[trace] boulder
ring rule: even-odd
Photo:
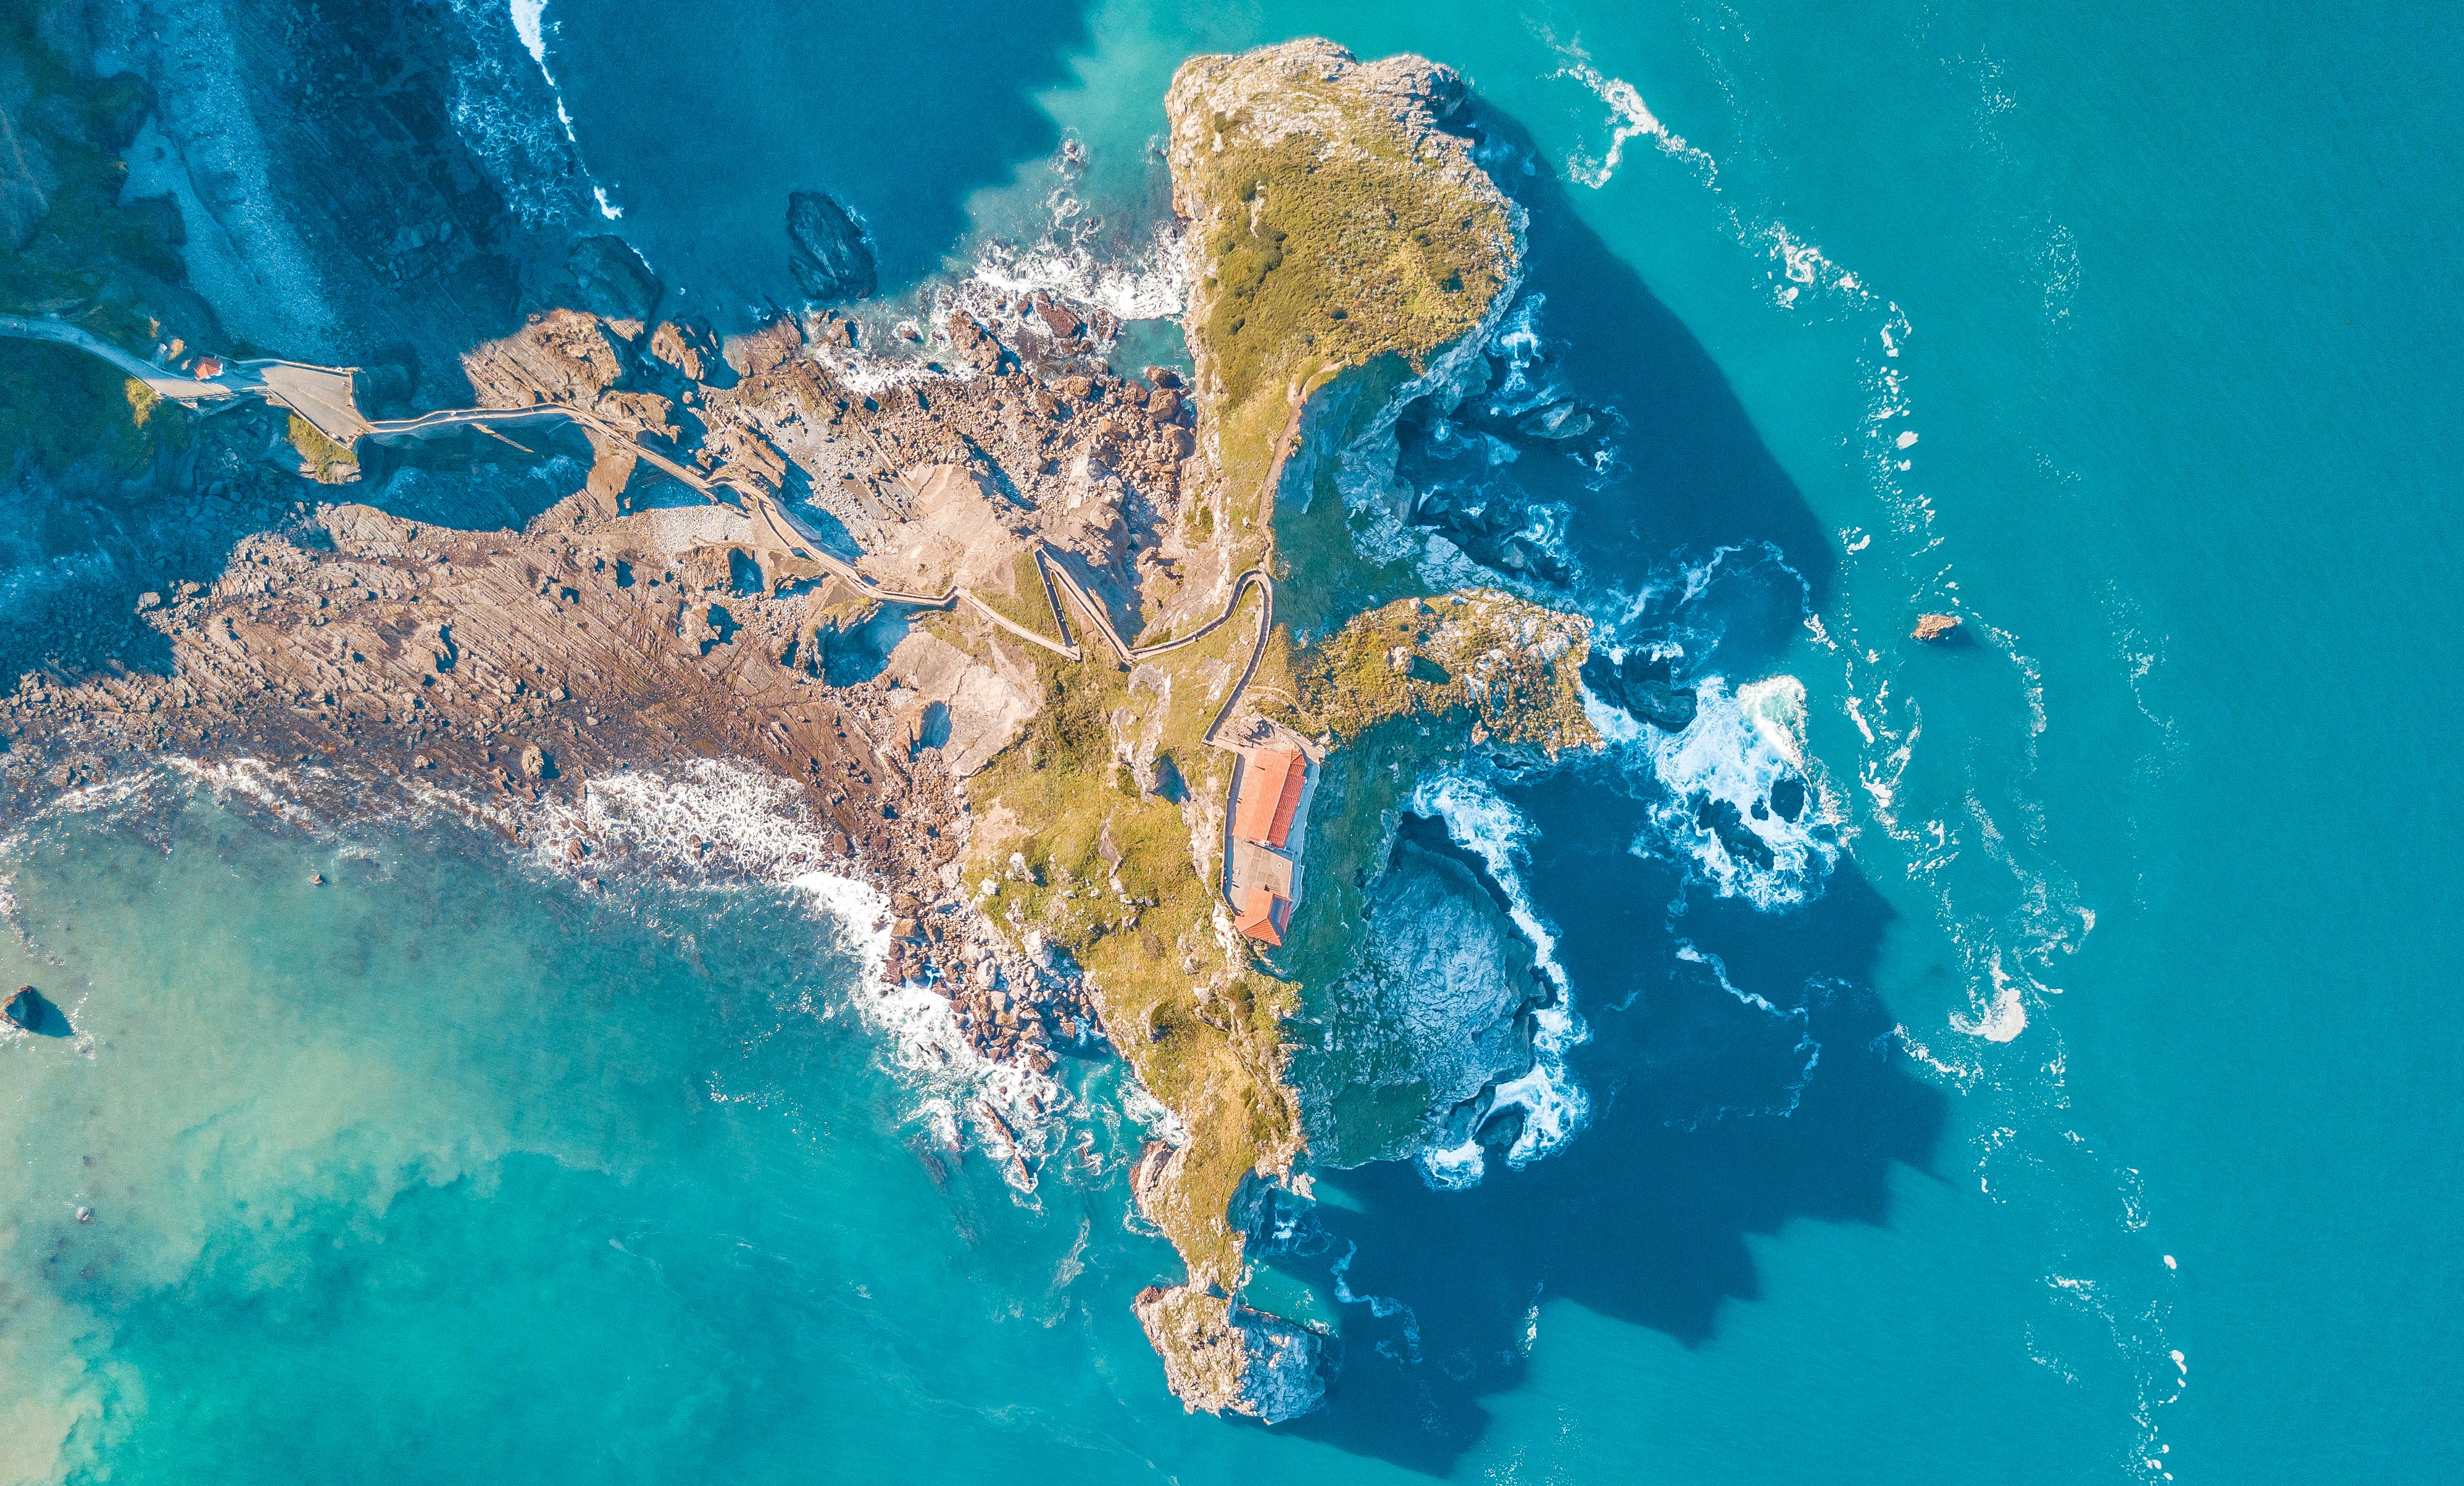
[[[1001,343],[966,310],[954,308],[947,319],[945,326],[953,350],[959,358],[985,375],[998,374],[1001,367],[1003,352]]]
[[[815,300],[843,301],[870,297],[877,287],[877,271],[874,251],[855,218],[835,199],[819,191],[796,191],[789,194],[785,227],[790,245],[789,270],[801,292]]]
[[[1932,612],[1920,613],[1912,634],[1913,639],[1925,642],[1937,642],[1949,636],[1960,627],[1961,621],[1957,616]]]
[[[1087,328],[1086,322],[1068,305],[1045,291],[1036,290],[1029,299],[1034,312],[1056,339],[1067,341],[1077,339]]]
[[[1592,432],[1595,421],[1593,415],[1572,400],[1564,400],[1528,412],[1515,421],[1513,426],[1516,432],[1526,437],[1552,441],[1573,439]]]
[[[1674,680],[1674,660],[1631,653],[1621,661],[1611,661],[1604,652],[1595,650],[1581,667],[1581,679],[1595,698],[1666,732],[1676,733],[1692,724],[1699,703],[1694,689]]]
[[[705,335],[696,328],[690,329],[674,322],[666,322],[655,328],[649,342],[649,354],[658,361],[673,368],[688,380],[696,383],[705,381],[706,365],[702,341]]]

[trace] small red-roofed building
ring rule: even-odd
[[[1272,946],[1281,946],[1284,928],[1287,925],[1292,902],[1289,898],[1273,895],[1264,888],[1254,886],[1245,890],[1241,910],[1236,919],[1236,925],[1242,933]]]
[[[1299,894],[1301,871],[1297,849],[1305,832],[1307,809],[1315,779],[1316,762],[1299,736],[1269,722],[1254,725],[1240,743],[1220,744],[1238,756],[1226,828],[1225,896],[1235,909],[1234,924],[1243,933],[1270,946],[1280,946]]]

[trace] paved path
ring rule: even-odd
[[[710,499],[722,485],[746,498],[752,515],[785,549],[806,551],[841,580],[877,601],[913,608],[952,609],[962,604],[1016,636],[1075,661],[1085,659],[1085,650],[1073,639],[1062,598],[1065,589],[1076,601],[1090,627],[1125,666],[1196,643],[1232,619],[1247,588],[1258,586],[1265,600],[1249,661],[1204,735],[1211,743],[1254,676],[1272,629],[1273,584],[1263,567],[1239,574],[1222,612],[1188,633],[1152,646],[1133,647],[1119,634],[1107,610],[1040,543],[1034,549],[1059,641],[1018,624],[968,589],[956,586],[935,596],[887,588],[828,550],[817,537],[803,530],[772,493],[738,478],[713,477],[638,443],[631,431],[590,410],[555,402],[520,408],[445,410],[404,419],[369,420],[356,409],[352,368],[321,366],[272,358],[231,364],[216,377],[201,379],[167,371],[55,317],[0,316],[0,336],[49,341],[98,355],[164,396],[188,404],[251,394],[293,411],[337,444],[348,449],[359,438],[414,437],[454,427],[474,426],[493,433],[493,425],[558,417],[595,431],[627,447],[636,456]]]
[[[108,361],[131,378],[139,381],[162,395],[186,403],[235,396],[238,389],[220,381],[195,378],[151,365],[128,352],[54,316],[37,319],[0,314],[0,336],[48,341],[90,352]]]

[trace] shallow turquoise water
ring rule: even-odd
[[[2123,15],[2081,10],[1403,6],[932,10],[876,34],[811,6],[552,5],[548,46],[586,158],[655,263],[715,299],[759,293],[785,189],[822,185],[868,214],[894,287],[1042,224],[1065,131],[1089,151],[1070,187],[1127,254],[1155,213],[1161,86],[1184,54],[1322,32],[1366,55],[1415,48],[1469,73],[1501,138],[1527,131],[1538,328],[1555,376],[1628,420],[1613,479],[1518,463],[1524,487],[1559,500],[1594,602],[1720,564],[1703,595],[1642,616],[1733,683],[1793,674],[1849,853],[1802,905],[1758,910],[1655,854],[1648,767],[1495,784],[1530,825],[1521,877],[1551,924],[1593,1039],[1572,1054],[1594,1121],[1555,1157],[1443,1195],[1403,1166],[1331,1178],[1267,1283],[1345,1333],[1346,1362],[1327,1414],[1274,1432],[1180,1414],[1126,1308],[1171,1254],[1126,1225],[1120,1120],[1091,1120],[1098,1159],[1015,1201],[980,1154],[950,1164],[880,1031],[847,1009],[848,950],[795,894],[633,889],[615,905],[525,871],[491,841],[438,823],[337,837],[203,802],[61,817],[14,847],[22,978],[57,988],[84,1036],[0,1046],[14,1144],[0,1209],[0,1479],[104,1459],[125,1479],[825,1477],[1594,1480],[2432,1480],[2464,1467],[2443,1380],[2464,1332],[2447,1264],[2461,1238],[2452,745],[2457,296],[2440,224],[2456,187],[2454,33],[2435,11]],[[1962,611],[1972,644],[1922,649],[1902,638],[1921,608]],[[646,55],[667,102],[640,107]]]

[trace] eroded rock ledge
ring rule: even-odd
[[[1548,754],[1595,743],[1575,678],[1589,653],[1585,622],[1491,589],[1446,593],[1357,556],[1334,472],[1402,398],[1443,394],[1444,369],[1502,315],[1519,275],[1520,217],[1458,132],[1464,87],[1452,71],[1413,56],[1365,64],[1322,40],[1185,64],[1168,97],[1175,194],[1199,266],[1187,325],[1198,375],[1119,378],[1102,366],[1103,312],[1044,295],[937,305],[907,366],[886,369],[853,321],[816,314],[720,344],[701,324],[654,319],[660,287],[612,248],[577,248],[576,295],[397,387],[467,386],[481,406],[586,410],[588,429],[538,421],[346,450],[270,409],[154,416],[112,466],[113,500],[74,463],[17,458],[21,499],[75,494],[75,532],[52,531],[89,576],[34,594],[2,636],[0,808],[14,809],[160,755],[319,764],[348,779],[408,781],[487,811],[512,834],[616,769],[736,758],[792,783],[825,841],[825,867],[874,881],[890,901],[891,977],[943,993],[979,1050],[1039,1069],[1094,1027],[1171,1114],[1176,1137],[1138,1164],[1135,1199],[1186,1262],[1187,1277],[1135,1302],[1170,1384],[1191,1408],[1283,1421],[1318,1406],[1326,1354],[1318,1332],[1242,1304],[1258,1185],[1287,1181],[1307,1162],[1393,1157],[1481,1117],[1478,1092],[1517,1058],[1512,979],[1466,987],[1478,1055],[1427,1083],[1422,1104],[1349,1098],[1373,1079],[1410,1085],[1445,1028],[1357,1029],[1374,1057],[1295,1059],[1296,1040],[1355,1018],[1430,1016],[1362,967],[1366,893],[1393,858],[1399,803],[1417,777],[1479,748]],[[1310,883],[1280,949],[1237,935],[1222,894],[1231,758],[1212,738],[1224,721],[1285,728],[1322,758],[1301,854]],[[1140,654],[1131,665],[1062,632],[1036,554]],[[890,589],[973,595],[946,611],[880,601],[822,555]],[[619,843],[563,837],[564,869],[591,882]],[[753,493],[757,500],[709,499],[661,464]]]

